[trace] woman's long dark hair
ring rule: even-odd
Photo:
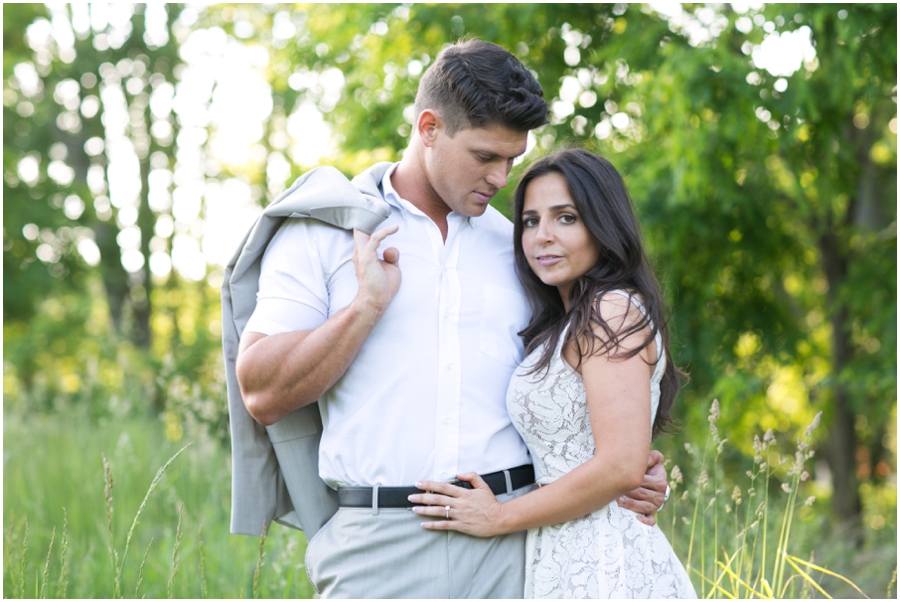
[[[530,371],[534,373],[547,367],[566,324],[571,323],[569,332],[580,358],[598,353],[609,353],[611,357],[623,359],[633,357],[654,341],[657,332],[661,334],[662,348],[657,350],[658,361],[666,356],[666,367],[660,384],[661,394],[652,432],[653,438],[672,424],[670,411],[685,374],[674,363],[669,352],[669,336],[666,305],[642,245],[640,227],[622,177],[609,161],[584,150],[569,149],[541,158],[526,171],[516,189],[514,199],[514,241],[516,270],[532,310],[532,320],[520,334],[524,339],[527,354],[544,345],[538,361]],[[527,187],[533,180],[552,173],[561,174],[582,221],[600,252],[600,260],[574,283],[570,292],[568,314],[557,287],[543,283],[529,267],[522,245],[524,200]],[[603,294],[618,289],[625,291],[640,301],[647,312],[627,327],[615,332],[603,319],[598,309]],[[615,353],[621,340],[649,326],[650,332],[638,348]],[[598,324],[606,334],[605,338],[597,337],[591,323]]]

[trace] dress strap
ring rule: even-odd
[[[571,325],[571,321],[566,323],[566,324],[561,333],[556,345],[553,356],[555,358],[561,358],[562,348],[565,343],[568,331]]]
[[[654,340],[656,347],[658,359],[653,373],[651,377],[651,382],[660,382],[666,366],[666,354],[662,347],[661,333],[657,330]],[[617,294],[625,297],[639,309],[642,313],[650,322],[651,327],[654,325],[647,315],[647,310],[639,300],[633,295],[621,289],[616,289],[607,292]]]

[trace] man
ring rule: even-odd
[[[262,263],[257,307],[242,334],[236,372],[247,411],[261,424],[271,425],[295,410],[319,400],[323,429],[318,458],[321,478],[338,492],[342,508],[309,542],[306,565],[311,580],[322,597],[381,598],[422,597],[522,597],[524,573],[524,532],[491,539],[424,531],[406,499],[419,479],[448,480],[470,470],[486,476],[501,501],[529,492],[533,482],[528,451],[512,425],[504,405],[509,378],[523,352],[518,332],[527,324],[530,313],[513,270],[512,224],[487,204],[505,184],[514,160],[525,152],[527,132],[545,123],[548,109],[539,84],[518,60],[497,45],[472,40],[445,49],[422,77],[415,104],[416,124],[400,164],[378,164],[357,178],[372,180],[391,209],[384,228],[369,236],[345,231],[311,220],[288,219],[271,240]],[[652,515],[662,499],[646,490],[633,495],[656,500],[631,502],[637,511]],[[666,487],[660,466],[646,485],[661,492]]]

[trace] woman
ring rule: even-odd
[[[514,423],[531,450],[539,489],[506,503],[499,503],[477,474],[458,475],[473,485],[471,490],[435,482],[416,483],[428,493],[411,496],[415,513],[443,519],[423,523],[424,529],[453,530],[483,537],[528,529],[525,597],[697,597],[686,573],[660,529],[640,523],[633,512],[617,507],[616,498],[640,485],[651,439],[672,421],[669,415],[682,375],[669,359],[664,301],[641,244],[640,229],[621,177],[608,161],[583,150],[568,150],[540,159],[525,174],[515,193],[514,210],[516,268],[533,310],[533,319],[523,333],[527,357],[512,378],[506,402]]]

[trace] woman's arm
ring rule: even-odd
[[[576,519],[602,507],[641,485],[647,465],[650,440],[650,377],[654,367],[646,362],[655,359],[655,349],[648,347],[629,359],[610,359],[608,352],[584,357],[581,364],[595,447],[594,457],[552,483],[505,503],[498,502],[484,482],[474,473],[459,476],[463,480],[470,481],[476,489],[467,490],[444,483],[428,482],[417,483],[417,487],[432,492],[410,496],[411,502],[428,505],[412,509],[422,515],[444,517],[450,505],[450,520],[425,522],[423,528],[438,530],[455,530],[478,536],[491,536]],[[620,332],[640,317],[639,310],[619,295],[609,295],[600,302],[600,314],[613,329]],[[613,352],[614,356],[640,345],[648,335],[646,328],[625,338]],[[597,327],[595,334],[604,338],[602,329]]]

